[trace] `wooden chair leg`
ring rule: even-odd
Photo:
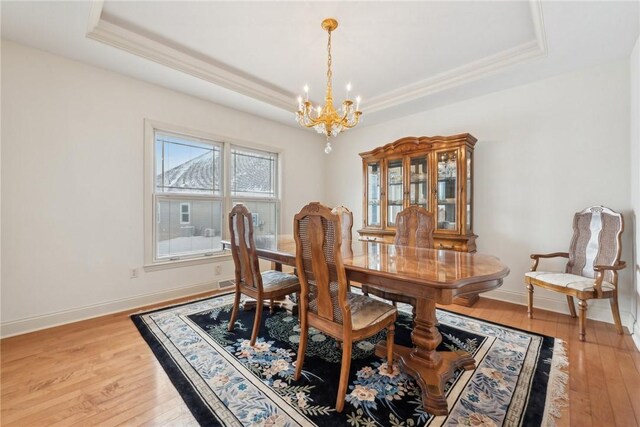
[[[569,308],[570,314],[572,318],[576,318],[577,316],[575,308],[574,303],[573,297],[571,295],[567,295],[566,297]]]
[[[274,300],[272,297],[270,300],[270,314],[273,314],[274,312]]]
[[[393,350],[394,344],[395,328],[395,324],[391,323],[387,329],[387,337],[386,341],[387,349],[387,365],[389,374],[393,374]]]
[[[364,296],[368,296],[369,294],[368,289],[365,284],[362,284],[361,287],[362,292]]]
[[[610,303],[616,329],[617,333],[619,334],[623,334],[623,329],[620,316],[617,297],[617,294],[613,294],[615,295],[610,299]]]
[[[580,330],[579,335],[579,341],[585,341],[585,337],[586,335],[585,331],[586,327],[586,313],[588,306],[586,300],[579,299],[578,305],[579,309],[579,326]]]
[[[527,313],[529,319],[533,318],[533,296],[534,290],[533,285],[529,283],[530,284],[527,284],[528,295],[527,293],[528,300],[527,298],[528,304]]]
[[[308,335],[308,328],[306,316],[300,313],[300,323],[301,325],[300,338],[297,357],[295,373],[294,374],[294,380],[299,380],[300,378],[306,350]]]
[[[236,285],[236,288],[234,302],[231,315],[229,322],[228,329],[229,332],[232,332],[234,327],[238,312],[239,308],[240,298],[241,294],[239,289]]]
[[[250,346],[254,346],[258,335],[261,323],[261,319],[262,313],[264,308],[262,299],[256,299],[256,307],[254,321],[253,329],[250,342]]]
[[[352,341],[349,339],[345,339],[343,342],[343,350],[339,385],[336,403],[336,412],[342,412],[344,405],[350,370],[351,359],[352,351]]]

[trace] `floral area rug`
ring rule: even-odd
[[[341,350],[334,340],[317,330],[311,329],[301,380],[293,380],[300,329],[298,319],[283,310],[270,314],[266,308],[258,341],[254,347],[248,346],[255,312],[241,310],[233,332],[226,332],[232,305],[232,295],[224,295],[131,316],[133,320],[198,422],[204,426],[340,426],[363,427],[385,426],[402,427],[425,426],[529,426],[552,425],[565,396],[567,358],[561,340],[518,330],[441,310],[437,314],[443,341],[439,350],[463,349],[473,355],[477,368],[472,371],[458,371],[446,387],[450,412],[448,416],[433,416],[423,410],[417,385],[408,375],[398,369],[388,372],[385,360],[374,355],[375,343],[385,338],[385,332],[354,344],[345,408],[341,414],[334,410],[341,364]],[[401,307],[396,329],[396,343],[409,346],[411,327],[410,306]]]

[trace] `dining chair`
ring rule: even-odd
[[[362,295],[349,292],[341,251],[342,236],[340,215],[333,214],[329,208],[317,202],[312,202],[303,208],[294,218],[294,237],[296,244],[296,264],[301,286],[300,311],[301,331],[294,379],[299,380],[303,366],[308,336],[308,327],[313,327],[342,342],[342,358],[339,384],[336,403],[336,411],[343,411],[349,376],[353,342],[367,338],[387,328],[387,368],[392,372],[393,358],[394,324],[397,314],[396,308],[389,304]]]
[[[336,214],[340,216],[341,222],[341,226],[342,244],[351,244],[352,237],[353,219],[353,213],[347,208],[343,206],[338,206],[332,209],[332,213]]]
[[[565,294],[567,299],[571,316],[575,318],[576,314],[573,297],[578,298],[579,316],[579,340],[585,341],[587,299],[609,299],[613,317],[618,334],[622,334],[623,330],[618,307],[618,271],[626,267],[625,261],[620,261],[621,251],[621,237],[624,227],[623,215],[603,206],[593,206],[575,214],[573,222],[573,236],[568,252],[559,252],[547,254],[534,254],[530,256],[533,261],[530,271],[525,274],[525,282],[528,292],[528,317],[533,319],[533,295],[535,286]],[[540,259],[560,257],[568,259],[564,273],[537,270]]]
[[[235,267],[235,297],[231,316],[228,327],[229,332],[233,331],[239,308],[241,293],[256,300],[256,306],[253,329],[250,342],[251,347],[255,344],[260,328],[264,301],[283,297],[300,291],[299,279],[295,275],[273,270],[260,272],[259,261],[256,251],[252,217],[251,213],[244,204],[235,204],[229,215],[229,225],[231,249]]]
[[[416,206],[409,206],[397,214],[396,219],[396,232],[394,242],[395,245],[424,248],[433,248],[434,215],[422,207]],[[385,299],[392,301],[394,306],[398,302],[409,304],[412,306],[415,313],[416,299],[403,294],[392,292],[384,288],[371,284],[362,284],[362,292],[366,295],[372,294]]]

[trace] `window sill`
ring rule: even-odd
[[[150,264],[145,264],[143,267],[145,272],[151,272],[174,268],[185,267],[206,264],[212,264],[227,261],[232,259],[231,253],[228,250],[223,253],[207,257],[168,261],[162,261]]]

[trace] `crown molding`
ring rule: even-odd
[[[535,35],[535,39],[497,53],[469,63],[432,77],[388,92],[373,98],[367,101],[367,112],[376,112],[424,97],[428,95],[468,83],[501,71],[511,66],[542,57],[547,56],[547,43],[542,12],[542,5],[541,0],[529,0],[530,7]]]
[[[191,54],[148,37],[124,26],[106,20],[102,14],[104,1],[92,1],[87,37],[185,73],[228,89],[286,110],[293,110],[295,103],[295,95],[282,90],[277,90],[265,84],[196,57]]]
[[[128,28],[122,24],[111,22],[103,16],[103,0],[92,1],[87,37],[204,80],[287,111],[293,111],[295,107],[295,95],[284,90],[269,85],[264,82],[243,75],[238,71],[226,69],[213,63],[197,57],[185,50],[173,47]],[[547,43],[542,12],[542,0],[529,0],[535,35],[535,39],[469,63],[421,81],[392,90],[367,100],[367,113],[375,112],[390,108],[448,89],[463,85],[499,72],[511,66],[547,56]]]

